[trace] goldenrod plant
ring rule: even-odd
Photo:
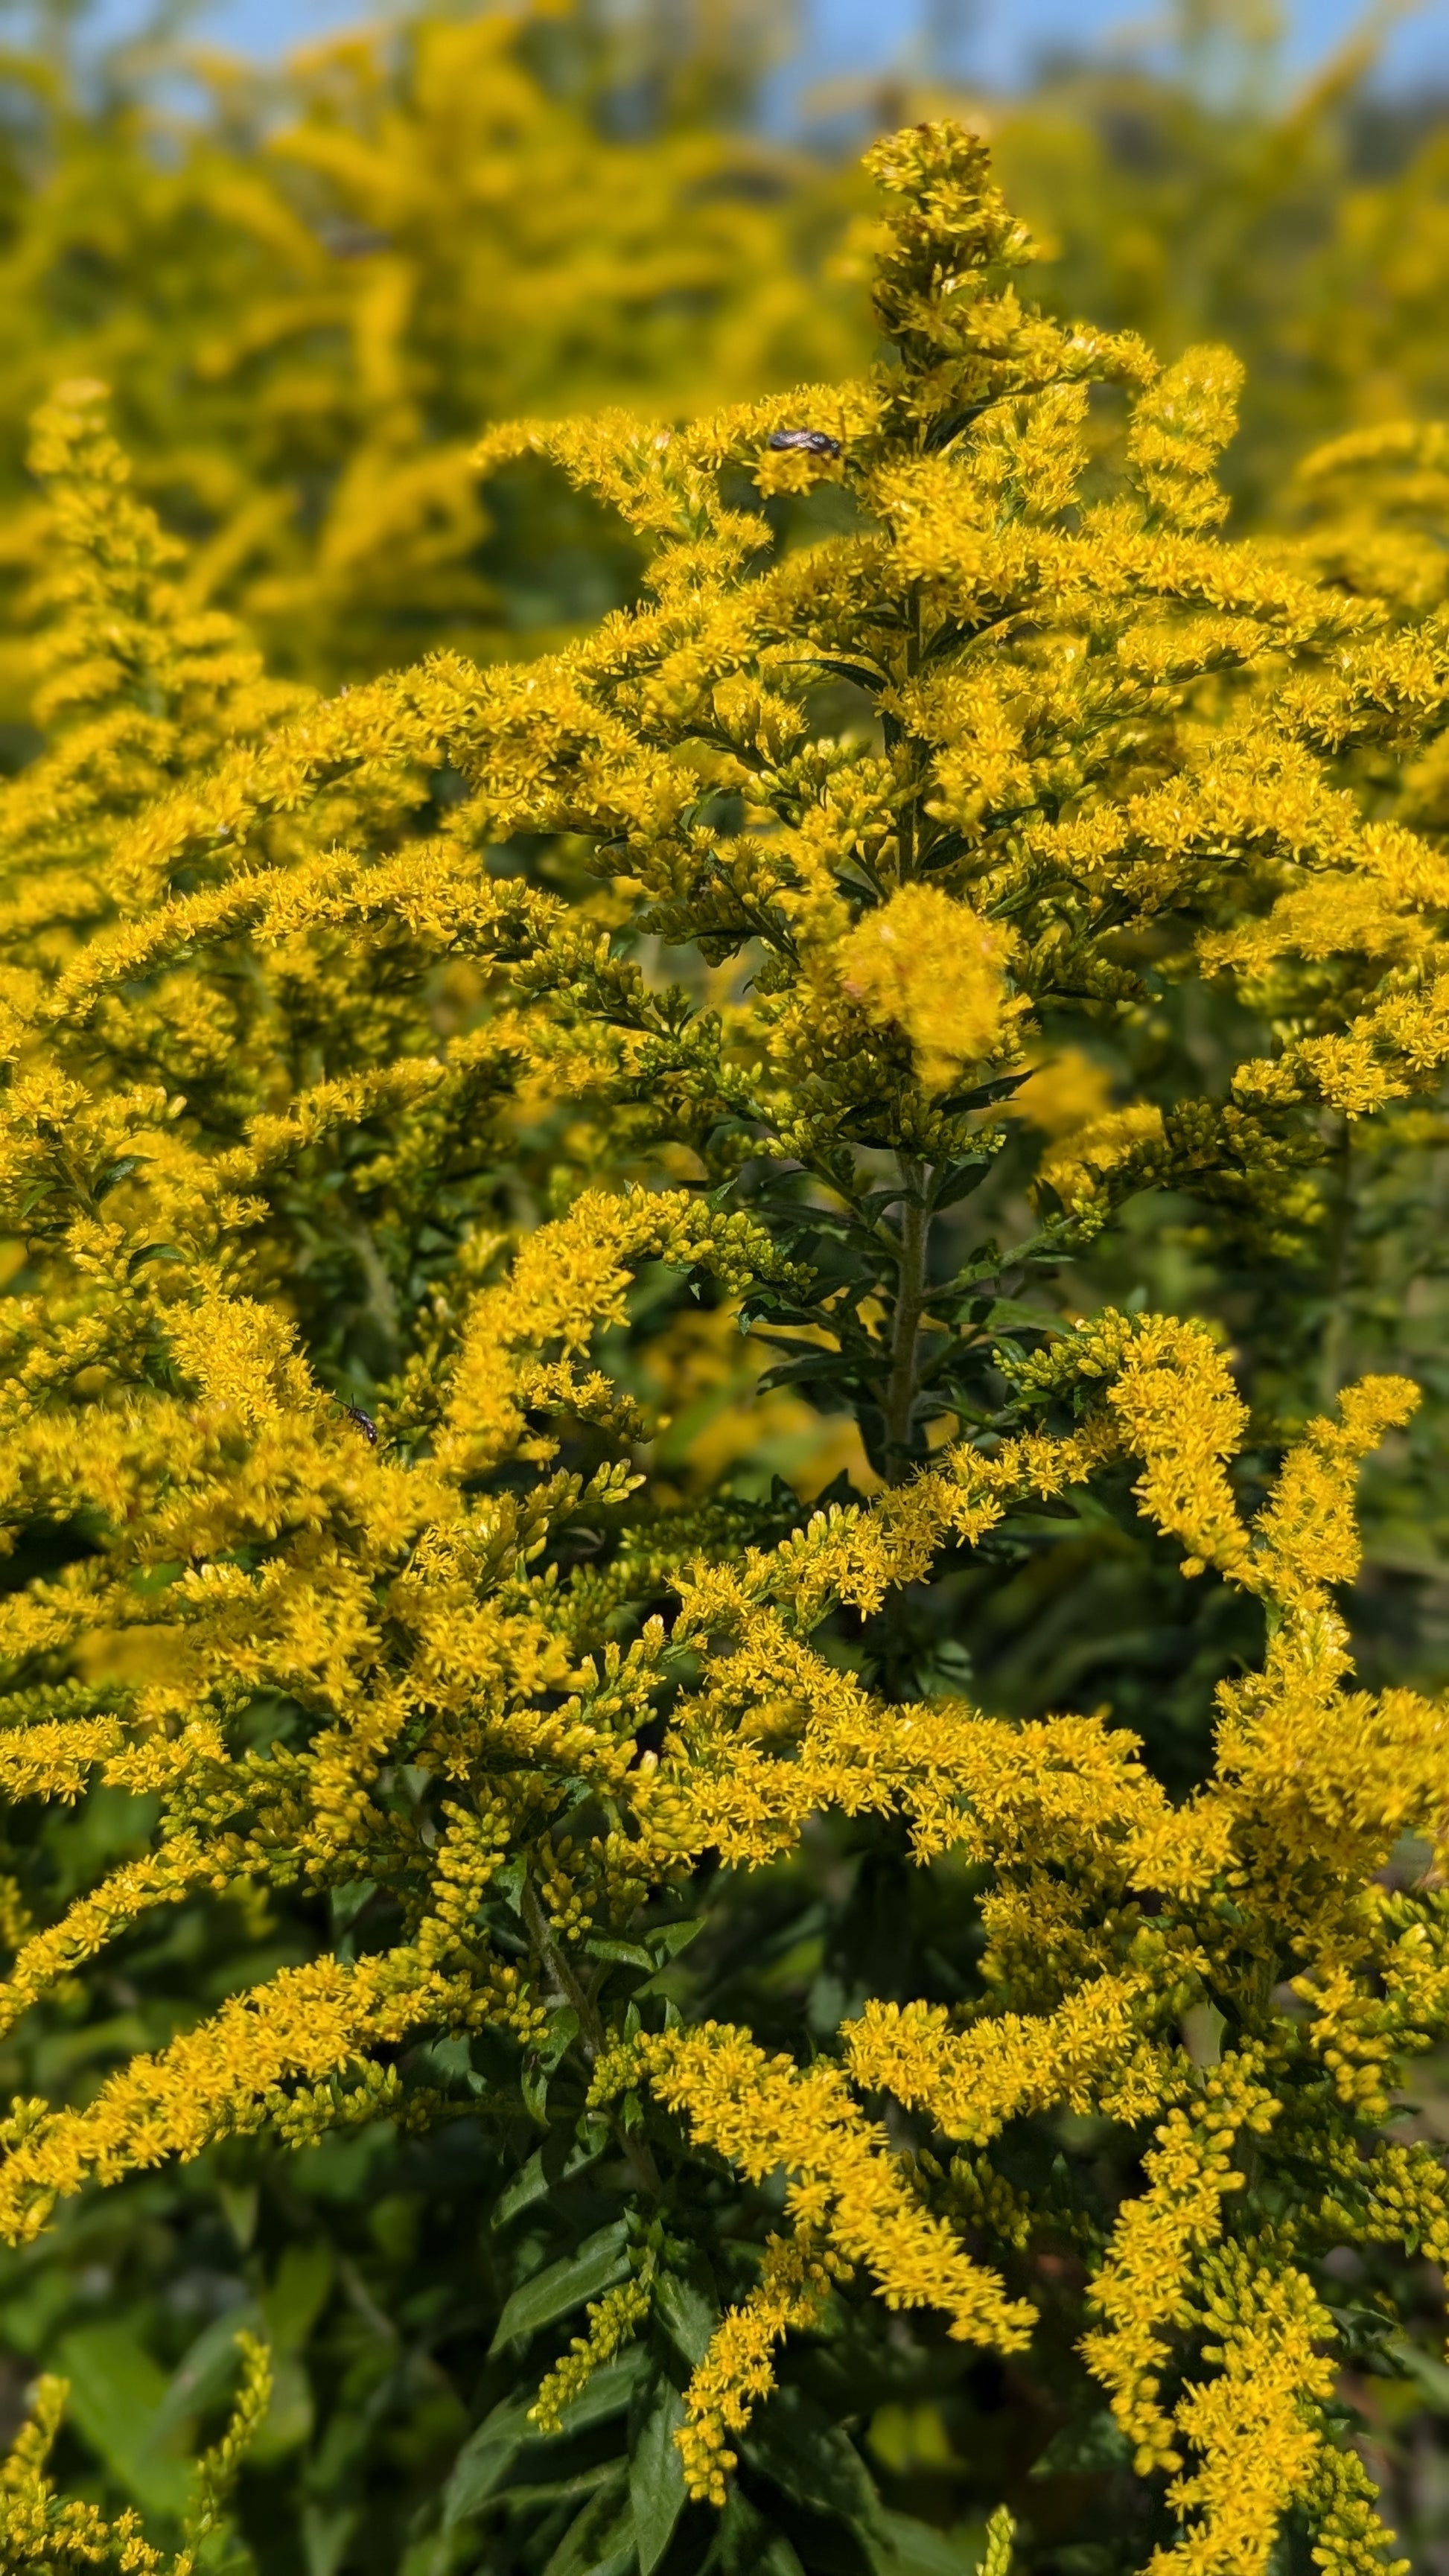
[[[83,601],[125,570],[156,732],[108,773],[89,755],[82,850],[31,871],[4,812],[4,1452],[8,2026],[42,2035],[4,2131],[0,2216],[28,2349],[45,2344],[45,2235],[117,2204],[190,2246],[212,2312],[158,2406],[150,2447],[220,2402],[237,2330],[270,2331],[296,2405],[260,2409],[231,2545],[266,2570],[1028,2569],[1226,2576],[1400,2568],[1355,2431],[1355,2375],[1432,2378],[1409,2260],[1449,2261],[1444,2163],[1412,2113],[1414,2063],[1446,2038],[1449,1733],[1436,1697],[1354,1672],[1359,1467],[1412,1421],[1416,1386],[1383,1368],[1357,1376],[1339,1283],[1344,1136],[1417,1155],[1449,1054],[1448,873],[1433,831],[1384,807],[1374,780],[1430,762],[1445,708],[1446,634],[1296,549],[1226,536],[1218,471],[1242,371],[1213,347],[1161,368],[1140,339],[1044,317],[1016,283],[1034,251],[970,133],[942,120],[877,147],[876,365],[679,424],[621,412],[492,432],[477,471],[549,466],[621,519],[646,561],[642,597],[558,652],[509,666],[446,655],[267,721],[239,640],[189,628],[183,587],[131,578],[158,540],[131,514],[118,568],[85,475],[125,489],[87,389],[65,394],[39,433]],[[1171,1600],[1197,1699],[1099,1657],[1046,1706],[1012,1706],[1000,1631],[1108,1550]],[[1142,1209],[1189,1238],[1204,1292],[1181,1316],[1111,1292]],[[761,1474],[748,1435],[780,1393],[819,1422],[815,1473]],[[193,1962],[167,2031],[126,2018],[177,1924]],[[746,1416],[738,1446],[662,1417],[704,1373]],[[20,2437],[13,2565],[41,2561],[36,2432]],[[70,703],[126,698],[77,612]],[[177,2351],[160,2253],[142,2306],[156,2350]],[[1122,473],[1102,490],[1097,415],[1115,411]],[[313,2384],[303,2357],[331,2297],[342,2315]],[[172,780],[137,808],[136,760]]]
[[[1449,399],[1435,309],[1442,269],[1445,147],[1442,105],[1431,71],[1422,87],[1380,77],[1385,16],[1352,12],[1340,40],[1307,72],[1295,57],[1293,12],[1260,0],[1177,0],[1152,22],[1149,41],[1059,56],[1021,96],[988,102],[1001,181],[1056,254],[1046,282],[1052,309],[1138,329],[1168,358],[1198,339],[1225,338],[1249,364],[1240,432],[1226,469],[1236,508],[1259,521],[1277,516],[1296,463],[1313,443],[1348,428],[1442,414]]]
[[[639,551],[619,522],[525,465],[481,490],[468,458],[484,425],[525,412],[584,413],[609,403],[672,419],[869,363],[870,208],[838,153],[789,145],[751,113],[784,13],[694,0],[518,0],[474,13],[409,11],[401,23],[330,39],[262,71],[172,39],[111,49],[64,0],[33,0],[0,105],[0,567],[19,589],[43,538],[24,477],[24,421],[63,379],[104,379],[144,495],[189,543],[192,603],[240,613],[279,673],[332,688],[447,644],[478,656],[545,648],[634,593]],[[983,103],[1007,186],[1054,252],[1042,286],[1051,309],[1141,331],[1164,356],[1221,337],[1249,364],[1246,412],[1226,470],[1240,515],[1274,518],[1299,456],[1343,429],[1443,410],[1443,133],[1375,93],[1371,44],[1357,43],[1307,86],[1292,81],[1262,6],[1194,0],[1150,54],[1046,75],[1028,95]],[[12,767],[25,750],[23,656],[8,637],[0,672],[1,751]]]
[[[838,176],[746,127],[739,93],[759,52],[748,5],[713,11],[681,47],[676,14],[513,0],[472,14],[445,11],[330,40],[271,72],[172,44],[118,62],[101,86],[83,51],[72,69],[23,61],[8,150],[8,229],[0,239],[0,385],[16,445],[0,459],[13,513],[0,552],[25,562],[41,532],[20,507],[24,419],[61,378],[103,377],[148,496],[193,543],[189,578],[196,604],[240,608],[279,670],[334,686],[443,644],[495,652],[510,634],[546,642],[631,592],[638,558],[621,530],[523,475],[482,496],[469,454],[486,423],[543,405],[585,411],[612,401],[685,414],[812,373],[842,373],[862,355],[862,302],[854,280],[833,275],[840,217]]]

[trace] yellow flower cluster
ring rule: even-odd
[[[146,2542],[139,2515],[128,2509],[109,2523],[94,2504],[59,2497],[45,2469],[60,2426],[68,2392],[65,2381],[43,2376],[33,2392],[30,2417],[0,2468],[0,2548],[7,2568],[64,2572],[113,2567],[120,2576],[194,2576],[208,2541],[215,2541],[237,2472],[266,2411],[271,2389],[270,2361],[266,2346],[244,2331],[236,2339],[242,2362],[242,2386],[225,2436],[197,2462],[183,2547],[169,2557]]]
[[[791,2329],[807,2328],[818,2322],[831,2282],[829,2259],[821,2259],[808,2226],[802,2226],[789,2238],[770,2237],[765,2247],[759,2282],[748,2300],[729,2312],[712,2338],[706,2357],[692,2376],[687,2399],[687,2420],[678,2439],[689,2493],[720,2508],[727,2502],[727,2475],[738,2463],[728,2437],[743,2430],[756,2406],[774,2387],[773,2349]]]
[[[570,2401],[584,2390],[596,2369],[614,2358],[651,2313],[652,2271],[646,2264],[637,2277],[615,2287],[587,2307],[587,2334],[573,2337],[568,2352],[545,2377],[529,2416],[546,2433],[558,2432]]]
[[[878,1025],[900,1024],[909,1036],[920,1080],[929,1092],[943,1087],[967,1065],[1002,1056],[1011,1017],[1026,1008],[1024,996],[1009,1002],[1003,976],[1012,945],[1009,932],[929,885],[913,883],[900,886],[885,904],[863,916],[839,944],[836,961],[844,989]]]
[[[241,1890],[376,1891],[371,1946],[281,1968],[73,2106],[18,2102],[4,2131],[0,2232],[26,2242],[62,2196],[266,2126],[293,2144],[374,2115],[433,2116],[399,2053],[443,2037],[503,2051],[530,2119],[560,2063],[641,2204],[671,2175],[733,2175],[759,2246],[773,2187],[789,2219],[698,2365],[681,2442],[691,2491],[717,2501],[780,2342],[850,2290],[1004,2355],[1030,2348],[1054,2214],[1009,2169],[1016,2124],[1085,2115],[1136,2137],[1142,2176],[1091,2235],[1084,2359],[1184,2530],[1153,2566],[1259,2573],[1291,2508],[1344,2570],[1376,2567],[1379,2541],[1336,2443],[1311,2265],[1342,2240],[1449,2246],[1438,2168],[1373,2138],[1406,2061],[1446,2027],[1449,1924],[1431,1888],[1390,1896],[1378,1876],[1404,1834],[1445,1841],[1449,1721],[1412,1690],[1358,1691],[1334,1591],[1357,1571],[1356,1465],[1414,1406],[1405,1381],[1369,1377],[1284,1439],[1258,1432],[1223,1346],[1203,1323],[1108,1309],[1074,1326],[999,1292],[1086,1250],[1130,1190],[1172,1185],[1269,1231],[1293,1218],[1327,1128],[1437,1083],[1449,1049],[1444,863],[1411,828],[1366,815],[1324,746],[1397,685],[1388,619],[1295,557],[1214,534],[1236,371],[1211,351],[1162,372],[1137,341],[1047,320],[1009,282],[1032,253],[972,138],[946,123],[887,141],[877,315],[894,354],[862,382],[770,398],[682,428],[614,417],[495,436],[484,461],[546,457],[622,515],[650,554],[644,598],[562,653],[510,670],[444,657],[277,722],[215,633],[196,633],[84,395],[71,394],[41,438],[78,573],[47,687],[101,713],[2,793],[0,1221],[24,1257],[0,1309],[3,1528],[84,1531],[74,1557],[0,1596],[1,1776],[11,1797],[77,1798],[96,1779],[155,1799],[153,1846],[21,1938],[0,2013],[15,2019],[155,1907]],[[1220,1690],[1212,1764],[1180,1798],[1107,1712],[1014,1719],[882,1683],[840,1640],[1031,1517],[1110,1495],[1181,1568],[1262,1606],[1263,1653]],[[679,1891],[711,1865],[766,1866],[829,1815],[883,1820],[918,1861],[973,1870],[986,1949],[969,1998],[866,1997],[810,2065],[660,1995]],[[679,1502],[638,1354],[654,1298],[769,1329],[782,1381],[853,1414],[870,1470],[851,1499]],[[1151,1025],[1168,984],[1221,977],[1262,1015],[1274,1046],[1208,1097],[1047,1115],[1039,1229],[1014,1248],[953,1235],[953,1211],[1014,1152],[1012,1094],[1064,1024]],[[539,2389],[543,2429],[647,2316],[664,2237]],[[824,483],[849,487],[850,528],[771,551],[751,491],[813,503]],[[1120,489],[1084,485],[1086,389],[1121,386],[1130,418]],[[896,2118],[985,2156],[964,2199]],[[823,731],[830,686],[870,711]],[[1205,2012],[1222,2026],[1213,2063],[1188,2038]]]
[[[939,2221],[918,2207],[883,2148],[885,2139],[863,2119],[839,2068],[823,2062],[803,2072],[788,2057],[771,2059],[739,2031],[707,2023],[692,2032],[668,2031],[639,2050],[654,2091],[670,2108],[684,2113],[696,2138],[727,2156],[755,2183],[778,2166],[790,2177],[788,2208],[798,2224],[826,2237],[846,2263],[864,2263],[876,2277],[888,2307],[940,2307],[954,2337],[1010,2350],[1020,2347],[1030,2327],[1029,2311],[1005,2298],[997,2277],[972,2262]]]

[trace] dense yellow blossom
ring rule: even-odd
[[[774,2381],[772,2350],[790,2329],[808,2327],[817,2321],[830,2285],[829,2263],[820,2259],[811,2229],[801,2226],[791,2238],[770,2237],[765,2248],[759,2284],[746,2302],[728,2314],[712,2338],[707,2356],[692,2377],[688,2394],[688,2421],[679,2441],[690,2492],[720,2507],[726,2502],[726,2475],[738,2462],[727,2438],[744,2427],[754,2406],[769,2393]]]
[[[278,662],[329,685],[393,666],[439,635],[487,653],[513,633],[545,641],[630,586],[631,552],[519,489],[493,508],[468,466],[482,424],[549,401],[586,411],[610,400],[682,412],[853,363],[864,342],[859,301],[831,261],[847,187],[797,152],[742,131],[731,111],[731,55],[752,43],[749,4],[712,11],[701,60],[682,64],[668,35],[642,63],[625,25],[609,36],[589,6],[516,0],[478,13],[421,12],[403,28],[350,26],[268,74],[215,48],[163,45],[120,112],[98,107],[83,56],[62,72],[62,23],[47,26],[43,62],[18,73],[35,125],[4,255],[6,417],[15,431],[56,380],[90,375],[114,384],[148,492],[202,536],[190,576],[196,606],[237,605]],[[10,453],[5,460],[12,518],[3,559],[43,559],[45,538]],[[657,95],[643,131],[618,103],[638,83]],[[544,558],[563,535],[558,576]]]
[[[996,2277],[971,2261],[939,2221],[920,2208],[883,2151],[884,2141],[862,2117],[838,2068],[824,2063],[803,2071],[787,2058],[771,2059],[739,2032],[707,2023],[693,2034],[667,2033],[648,2045],[644,2056],[652,2086],[671,2109],[683,2111],[696,2137],[726,2154],[755,2182],[779,2165],[789,2175],[791,2216],[826,2235],[844,2260],[869,2267],[889,2307],[935,2306],[946,2314],[953,2337],[1012,2350],[1024,2343],[1031,2319],[1028,2309],[1005,2298]]]
[[[680,2444],[689,2491],[719,2503],[782,2349],[848,2298],[1026,2366],[1071,2242],[1071,2338],[1179,2539],[1153,2566],[1265,2571],[1288,2513],[1364,2571],[1379,2544],[1335,2431],[1316,2267],[1342,2242],[1449,2247],[1438,2165],[1377,2136],[1405,2068],[1447,2025],[1446,1914],[1431,1882],[1384,1883],[1403,1838],[1444,1845],[1449,1752],[1442,1709],[1406,1687],[1358,1688],[1338,1593],[1359,1568],[1358,1464],[1413,1414],[1413,1386],[1370,1375],[1286,1423],[1257,1421],[1225,1341],[1203,1321],[1108,1304],[1072,1324],[1046,1290],[1140,1191],[1192,1194],[1251,1246],[1301,1228],[1339,1126],[1438,1083],[1449,1051],[1440,859],[1416,826],[1377,814],[1326,746],[1347,699],[1396,686],[1396,631],[1381,603],[1319,581],[1309,554],[1218,536],[1235,367],[1204,350],[1163,374],[1139,341],[1045,318],[1011,281],[1033,254],[976,141],[946,122],[883,143],[876,317],[892,352],[861,383],[797,388],[680,427],[618,414],[494,434],[483,467],[531,455],[622,515],[649,559],[642,599],[559,653],[510,669],[449,657],[266,722],[251,663],[221,678],[156,570],[152,523],[94,500],[125,481],[85,394],[63,405],[59,510],[88,582],[130,584],[131,664],[172,673],[143,783],[109,771],[54,864],[22,877],[46,762],[0,794],[8,1088],[0,1104],[0,1222],[25,1258],[0,1306],[3,1526],[84,1538],[0,1597],[4,1781],[12,1797],[76,1798],[95,1779],[154,1800],[150,1847],[18,1935],[3,2010],[18,2017],[163,1906],[366,1890],[368,1937],[280,1966],[69,2102],[21,2099],[4,2128],[0,2232],[28,2244],[66,2197],[266,2129],[292,2147],[387,2116],[423,2124],[449,2111],[445,2068],[486,2049],[488,2114],[582,2149],[624,2211],[531,2419],[544,2435],[627,2344],[654,2355],[688,2228],[734,2273],[692,2346]],[[1245,1616],[1200,1772],[1184,1787],[1107,1707],[1011,1717],[873,1656],[872,1631],[946,1573],[1091,1511]],[[982,1943],[971,1992],[837,1995],[809,2058],[665,1991],[684,1897],[798,1854],[843,1818],[968,1894]],[[853,1418],[871,1475],[821,1499],[680,1490],[657,1409],[681,1373],[639,1364],[659,1304],[760,1334],[775,1383]],[[1075,1072],[1080,1112],[1033,1117],[1029,1078],[1071,1029],[1151,1039],[1173,989],[1209,976],[1257,1014],[1259,1054],[1196,1096],[1117,1101]],[[1122,2192],[1073,2212],[1020,2149],[1074,2119],[1123,2140]],[[119,688],[86,617],[56,627],[54,709]],[[1109,383],[1129,420],[1121,476],[1088,484],[1085,389]],[[850,513],[775,546],[762,505],[779,497]],[[1003,1243],[966,1207],[990,1184]]]
[[[904,885],[879,909],[862,917],[837,950],[838,971],[845,989],[878,1024],[898,1023],[909,1036],[921,1080],[927,1091],[943,1088],[963,1067],[1000,1054],[1012,1015],[1025,1005],[1008,1001],[1003,974],[1012,950],[1009,933],[929,886]]]

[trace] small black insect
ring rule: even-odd
[[[795,451],[832,458],[839,458],[842,453],[841,442],[821,431],[808,428],[780,429],[770,435],[766,445],[773,451]]]
[[[376,1445],[378,1438],[377,1428],[371,1417],[362,1409],[354,1404],[348,1403],[344,1408],[346,1416],[362,1433],[369,1445]]]

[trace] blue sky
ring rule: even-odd
[[[1144,29],[1169,16],[1167,8],[1150,0],[956,0],[934,0],[939,20],[963,23],[962,58],[992,85],[1017,83],[1027,72],[1035,53],[1064,41],[1077,45],[1109,43],[1116,31]],[[809,0],[810,53],[834,72],[883,65],[918,44],[933,0]],[[1426,5],[1407,12],[1387,43],[1388,69],[1398,80],[1411,81],[1438,72],[1449,79],[1449,0],[1426,0]],[[1284,10],[1292,59],[1304,69],[1353,32],[1367,16],[1364,0],[1291,0]]]
[[[966,21],[970,30],[962,45],[962,58],[991,86],[1014,84],[1027,74],[1034,54],[1054,43],[1108,42],[1114,29],[1151,23],[1156,13],[1150,0],[1026,0],[955,0],[879,0],[796,0],[806,31],[806,58],[815,77],[837,78],[883,70],[917,52],[933,7],[941,21]],[[206,34],[235,48],[266,54],[369,15],[367,0],[207,0],[200,23]],[[1449,84],[1449,0],[1426,0],[1396,28],[1387,45],[1387,70],[1398,85],[1438,77]],[[1365,14],[1360,0],[1293,0],[1288,10],[1293,57],[1304,68],[1346,36]]]

